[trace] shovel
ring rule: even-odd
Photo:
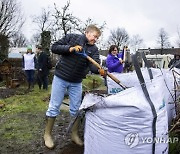
[[[64,141],[66,141],[67,137],[67,136],[70,132],[75,122],[80,115],[83,115],[81,114],[92,108],[93,105],[91,106],[84,110],[84,109],[79,110],[76,115],[70,122],[66,132],[64,136]],[[102,66],[98,63],[85,53],[85,51],[81,51],[83,52],[75,52],[76,54],[84,56],[86,58],[99,69],[102,69]],[[120,83],[120,82],[116,77],[111,74],[112,73],[107,72],[107,75],[114,81],[124,89],[128,88]]]
[[[74,52],[77,54],[84,56],[86,58],[99,69],[102,69],[102,66],[89,56],[86,54],[84,50],[81,52]],[[125,90],[127,87],[125,85],[121,84],[121,83],[117,78],[107,71],[107,75],[114,81],[119,85]]]

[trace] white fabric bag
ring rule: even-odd
[[[122,153],[127,154],[152,154],[152,150],[153,140],[157,142],[155,145],[155,153],[158,154],[162,153],[167,154],[168,152],[168,133],[167,113],[165,99],[165,91],[161,90],[165,88],[164,77],[160,76],[152,80],[146,81],[146,85],[151,99],[155,108],[157,114],[156,129],[156,138],[153,139],[152,127],[153,117],[151,109],[149,104],[142,90],[139,82],[134,71],[129,77],[128,73],[123,75],[125,79],[124,80],[128,78],[129,85],[133,84],[132,88],[129,88],[118,93],[117,94],[105,97],[98,96],[91,94],[87,94],[84,98],[80,109],[85,108],[87,103],[89,108],[91,102],[94,106],[94,110],[86,113],[85,134],[84,136],[85,148],[84,154],[118,154]],[[166,143],[158,143],[163,141]]]
[[[173,70],[169,71],[169,69],[161,69],[151,68],[154,78],[158,77],[163,75],[165,84],[165,88],[160,90],[164,90],[166,94],[165,95],[165,100],[167,109],[168,117],[168,124],[170,127],[173,118],[176,116],[175,109],[175,103],[174,105],[175,98],[174,83],[174,79],[172,71]],[[138,82],[137,76],[135,72],[132,72],[128,73],[113,73],[114,76],[120,80],[122,84],[128,87],[131,87],[139,85],[139,80]],[[107,79],[108,94],[115,94],[122,91],[123,89],[110,78],[108,76]],[[144,68],[141,69],[145,81],[149,80],[149,77],[148,70]],[[179,76],[175,76],[175,80],[177,80],[177,82],[180,82]],[[180,71],[179,69],[175,69],[176,72],[180,73]],[[176,94],[178,98],[180,94],[178,91]]]

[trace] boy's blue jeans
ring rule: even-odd
[[[67,88],[67,90],[69,95],[70,103],[69,102],[70,108],[70,112],[71,116],[75,116],[77,112],[78,111],[81,104],[82,94],[82,83],[74,83],[66,81],[56,76],[54,76],[52,84],[52,88],[50,101],[48,109],[46,113],[46,116],[51,117],[55,117],[60,114],[60,107],[64,98],[64,94],[65,94]]]

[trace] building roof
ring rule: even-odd
[[[27,48],[25,47],[18,48],[16,47],[12,47],[14,48],[10,48],[9,51],[8,58],[22,58],[22,55],[27,52]]]
[[[145,52],[145,53],[153,55],[154,54],[167,54],[180,55],[180,48],[168,48],[164,49],[138,49],[138,52]]]
[[[22,58],[22,54],[20,53],[9,53],[8,56],[8,58]]]

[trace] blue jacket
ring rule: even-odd
[[[116,72],[121,73],[123,70],[123,64],[120,63],[119,58],[123,59],[123,52],[120,53],[119,52],[117,56],[111,55],[113,54],[108,54],[106,61],[106,67],[107,67],[109,72],[111,73],[112,72]]]

